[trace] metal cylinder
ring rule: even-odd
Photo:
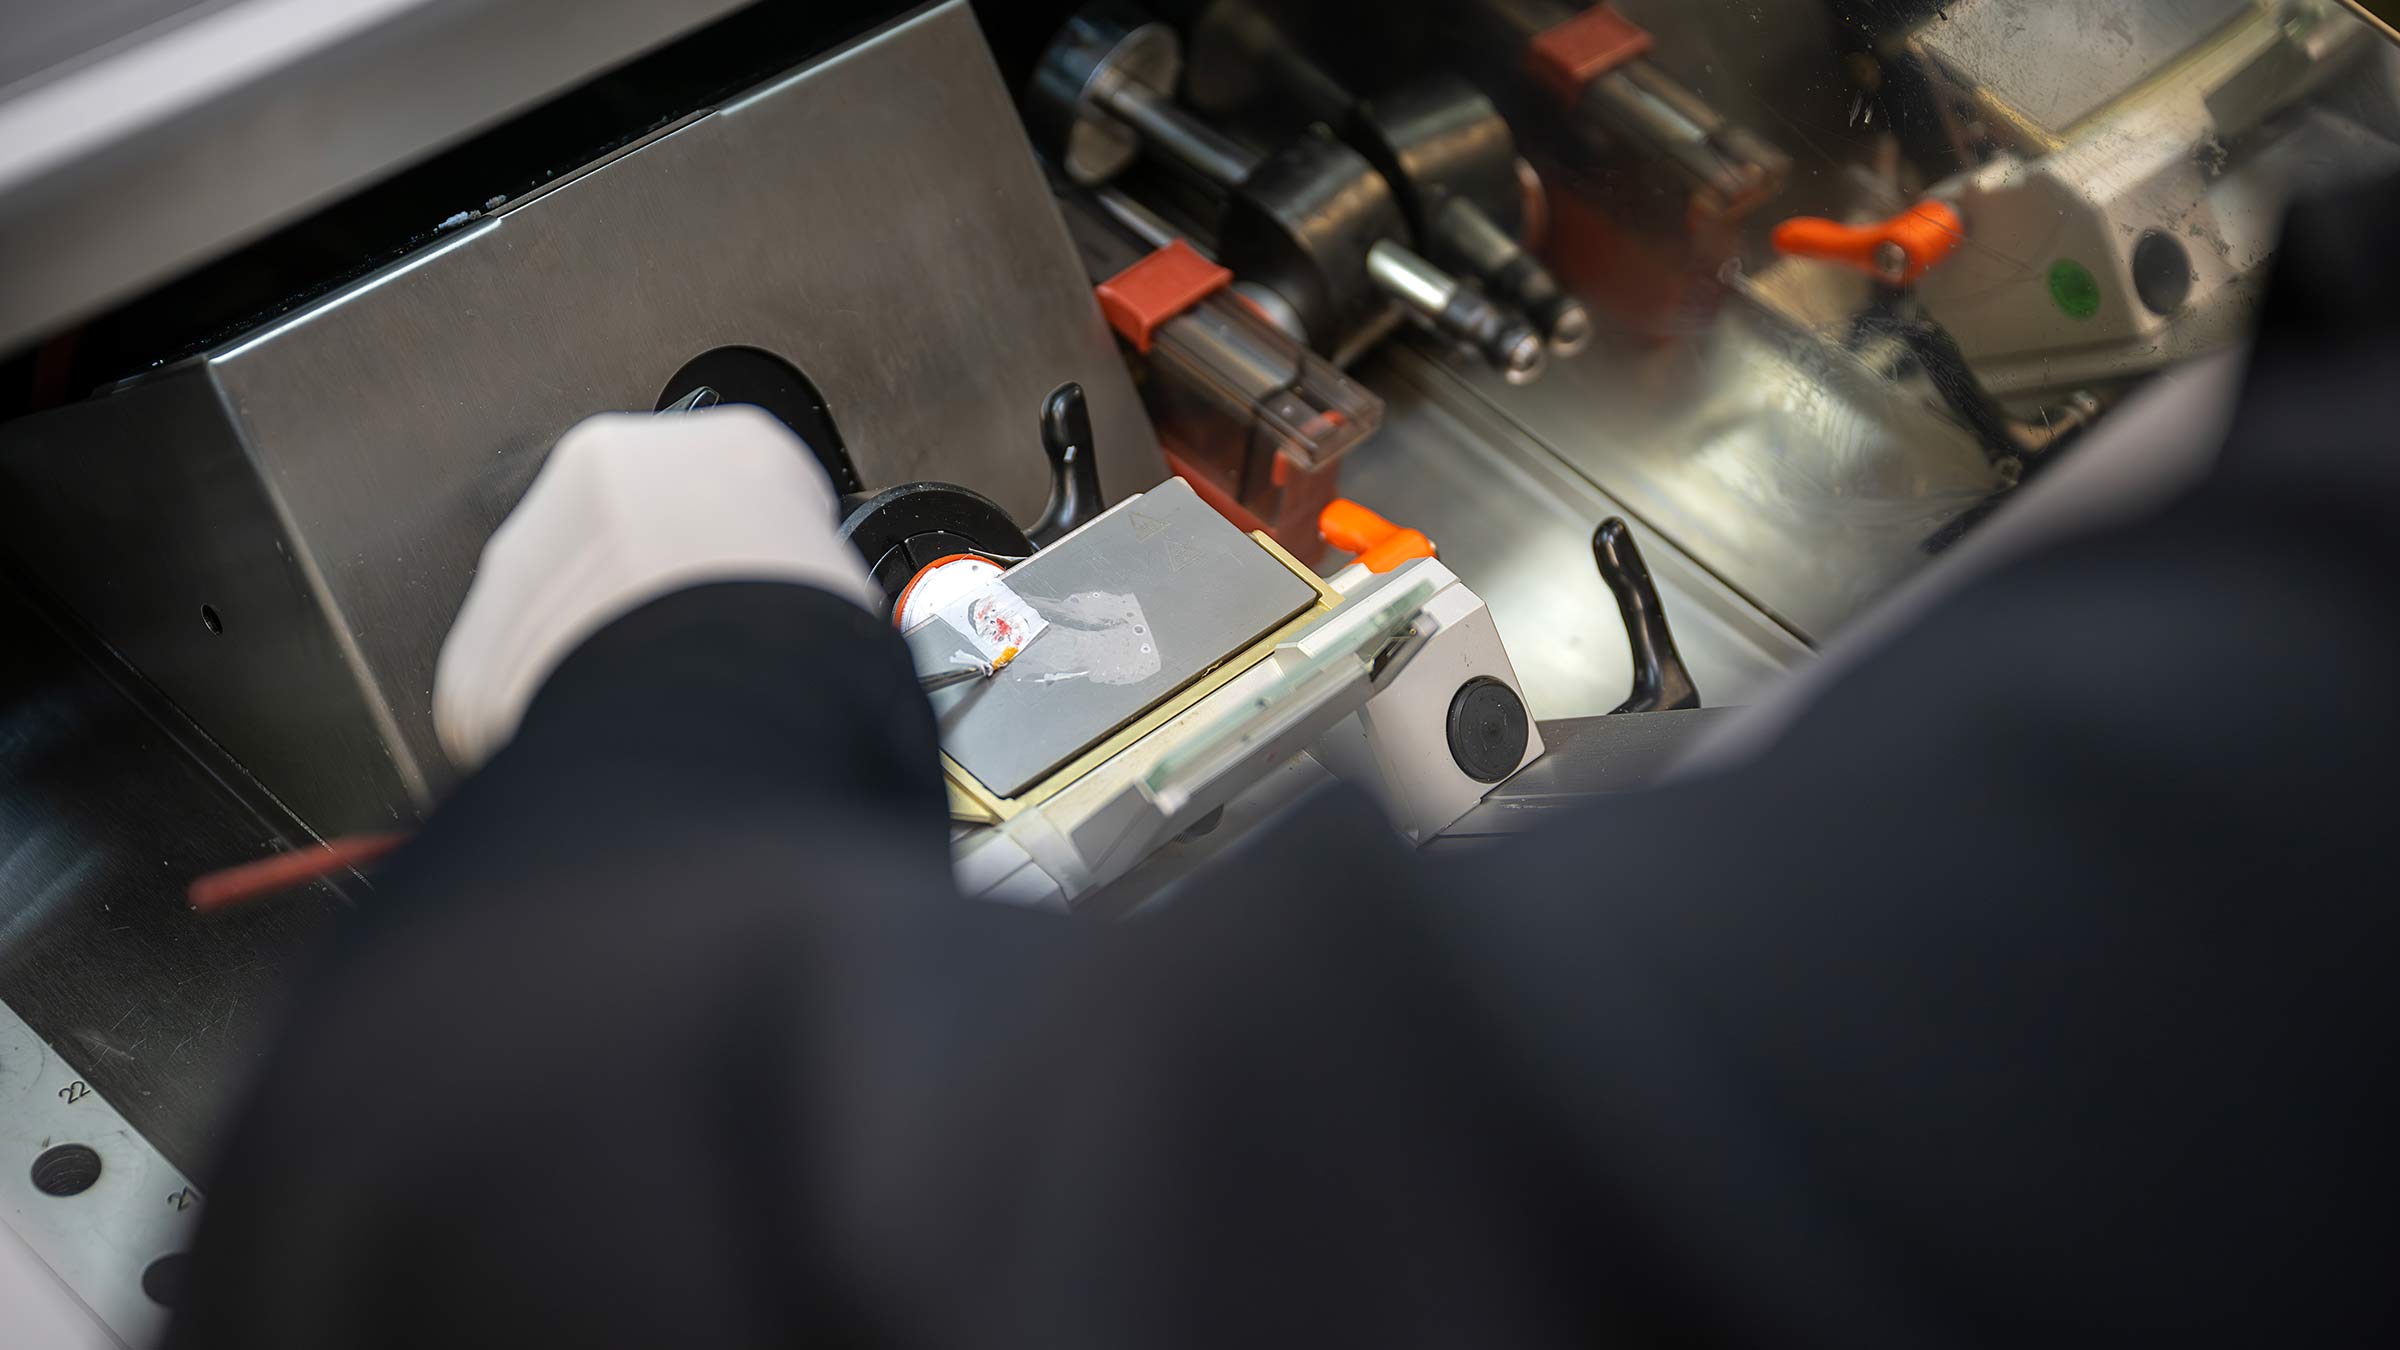
[[[1453,262],[1491,288],[1494,293],[1522,309],[1556,352],[1569,355],[1587,346],[1594,330],[1587,310],[1580,300],[1565,291],[1552,273],[1469,200],[1454,197],[1427,230],[1428,237],[1441,261]]]
[[[1451,77],[1435,77],[1358,105],[1349,124],[1348,138],[1390,180],[1427,255],[1440,265],[1473,275],[1495,297],[1522,308],[1550,344],[1561,353],[1579,350],[1592,335],[1588,313],[1517,240],[1526,202],[1513,133],[1492,103],[1471,85]]]
[[[1408,239],[1406,222],[1383,179],[1356,152],[1322,135],[1300,135],[1265,158],[1227,199],[1217,241],[1220,260],[1242,277],[1264,284],[1288,301],[1306,332],[1308,344],[1321,352],[1333,353],[1388,312],[1389,302],[1368,273],[1367,256],[1377,241]]]
[[[1367,260],[1368,274],[1378,288],[1414,312],[1438,334],[1472,349],[1512,383],[1526,383],[1538,375],[1546,363],[1543,336],[1521,317],[1490,300],[1478,290],[1401,245],[1385,239],[1370,247]]]
[[[1171,101],[1181,61],[1174,35],[1129,9],[1092,6],[1071,20],[1047,50],[1029,94],[1074,179],[1090,187],[1121,168],[1132,147],[1144,148],[1210,182],[1226,195],[1216,247],[1227,266],[1284,302],[1285,321],[1319,351],[1338,354],[1362,335],[1390,322],[1394,298],[1451,339],[1474,347],[1516,382],[1540,368],[1542,339],[1518,316],[1407,247],[1412,222],[1394,192],[1419,192],[1418,219],[1452,199],[1483,200],[1513,223],[1521,210],[1513,137],[1486,100],[1459,81],[1439,82],[1390,104],[1397,135],[1361,137],[1363,144],[1392,158],[1381,170],[1366,154],[1311,131],[1261,157]],[[1532,264],[1519,249],[1494,263],[1500,275],[1513,277]]]
[[[1168,90],[1174,88],[1182,67],[1181,45],[1171,29],[1121,5],[1093,5],[1070,17],[1046,48],[1028,86],[1025,103],[1028,123],[1036,138],[1077,184],[1088,187],[1107,181],[1131,163],[1141,148],[1141,133],[1119,115],[1098,105],[1100,87],[1112,85]]]
[[[1448,201],[1461,198],[1472,202],[1501,229],[1513,235],[1521,224],[1523,196],[1516,169],[1517,153],[1513,132],[1489,100],[1464,80],[1440,75],[1358,104],[1346,136],[1392,183],[1421,236]]]
[[[1369,250],[1367,264],[1370,278],[1389,295],[1429,318],[1437,317],[1449,306],[1458,289],[1456,279],[1413,252],[1389,240],[1375,242]]]
[[[1510,384],[1525,384],[1537,379],[1546,366],[1547,349],[1542,336],[1521,315],[1488,299],[1473,284],[1461,284],[1443,314],[1435,321],[1435,330],[1472,348]]]
[[[1160,92],[1107,69],[1095,79],[1092,94],[1096,103],[1135,129],[1150,149],[1164,155],[1221,187],[1229,190],[1247,179],[1262,158],[1170,103]]]

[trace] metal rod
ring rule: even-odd
[[[1120,189],[1111,186],[1101,188],[1093,193],[1094,200],[1109,215],[1153,248],[1162,247],[1184,237],[1150,208],[1128,196]],[[1189,244],[1198,252],[1214,261],[1213,256],[1195,244]]]
[[[1388,239],[1375,241],[1368,253],[1367,268],[1370,279],[1383,291],[1430,318],[1438,318],[1456,296],[1459,284],[1457,279],[1407,248]]]
[[[1522,384],[1538,376],[1547,361],[1542,337],[1521,317],[1402,245],[1385,238],[1370,247],[1366,264],[1371,282],[1423,318],[1435,332],[1473,348],[1512,384]]]
[[[1257,166],[1261,157],[1240,146],[1146,86],[1121,77],[1099,79],[1091,94],[1101,107],[1137,130],[1149,145],[1223,188],[1239,186]]]
[[[1744,208],[1770,187],[1783,171],[1760,157],[1780,157],[1645,60],[1638,59],[1589,82],[1584,105],[1620,133],[1671,164],[1691,182],[1716,196],[1723,209]]]
[[[932,692],[960,684],[988,679],[997,673],[992,665],[978,665],[953,668],[920,677],[920,688],[925,692]]]

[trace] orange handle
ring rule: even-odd
[[[207,874],[190,882],[186,897],[193,908],[202,911],[219,910],[362,865],[395,850],[411,836],[406,832],[338,836],[312,847],[303,847]]]
[[[1800,217],[1784,221],[1773,231],[1772,244],[1780,253],[1840,264],[1892,283],[1910,283],[1947,256],[1964,240],[1964,225],[1956,210],[1944,202],[1929,200],[1915,205],[1886,221],[1853,226],[1822,218]]]
[[[1377,574],[1387,572],[1412,559],[1437,557],[1436,545],[1420,531],[1396,525],[1367,508],[1347,499],[1336,498],[1321,511],[1318,524],[1321,537],[1332,546],[1357,555],[1355,561]]]

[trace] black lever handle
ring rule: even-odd
[[[1676,647],[1656,585],[1624,520],[1611,516],[1599,524],[1591,541],[1597,568],[1615,598],[1624,624],[1634,669],[1630,696],[1611,713],[1627,713],[1699,708],[1701,699]]]
[[[1100,513],[1102,497],[1089,415],[1081,385],[1070,381],[1053,390],[1044,401],[1041,419],[1041,440],[1051,464],[1052,486],[1049,501],[1039,521],[1026,532],[1037,548],[1049,545]]]

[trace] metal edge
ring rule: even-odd
[[[2400,29],[2396,29],[2391,23],[2365,6],[2361,0],[2336,0],[2348,11],[2387,41],[2400,45]]]
[[[541,9],[434,0],[347,7],[347,24],[297,0],[256,0],[184,24],[0,104],[0,142],[49,146],[0,165],[0,258],[21,259],[0,286],[0,349],[37,337],[237,246],[306,211],[740,7],[742,0],[586,0],[572,25],[547,21]],[[379,100],[374,117],[352,117],[349,137],[318,136],[329,114],[365,100]],[[238,182],[217,172],[230,162],[242,168]],[[75,134],[66,150],[55,148],[64,127]]]
[[[820,68],[846,58],[880,43],[944,10],[965,8],[972,15],[968,0],[924,0],[920,4],[869,29],[814,55],[796,67],[771,77],[763,83],[728,97],[713,110],[719,114],[738,116],[755,103],[779,95]],[[983,42],[988,51],[988,39]]]

